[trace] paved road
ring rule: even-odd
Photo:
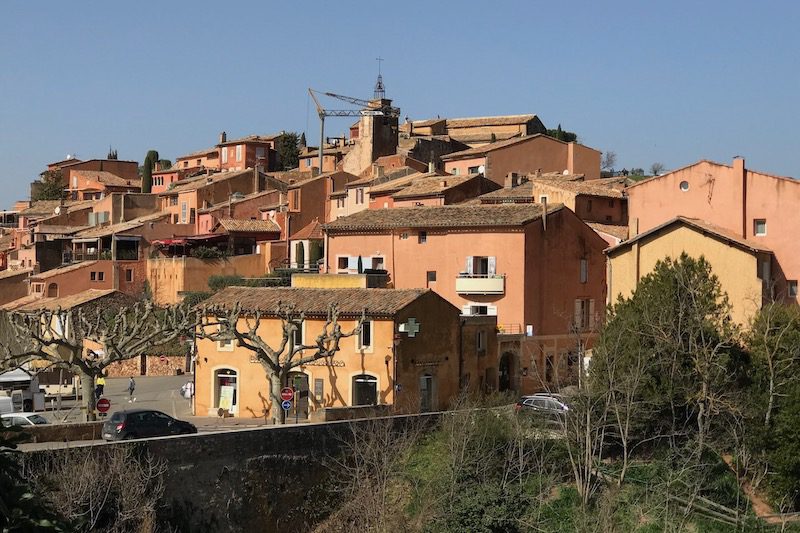
[[[151,377],[135,377],[136,387],[133,397],[128,397],[128,378],[107,378],[103,396],[111,401],[110,417],[115,411],[137,408],[156,409],[177,418],[189,421],[197,426],[199,432],[225,431],[265,426],[267,421],[261,419],[204,417],[191,416],[191,402],[180,395],[180,387],[192,378],[191,374],[181,376]],[[53,423],[65,422],[83,422],[83,414],[80,408],[81,403],[74,400],[63,400],[61,410],[51,408],[51,402],[47,402],[48,411],[41,413]],[[81,441],[21,444],[20,449],[24,451],[53,448],[72,447],[103,442],[101,439],[93,441]]]
[[[107,378],[103,396],[111,401],[109,416],[117,411],[132,408],[144,408],[160,410],[176,418],[186,419],[191,416],[191,402],[180,395],[180,388],[183,384],[192,379],[191,375],[157,377],[151,376],[135,377],[136,387],[133,397],[129,399],[128,390],[128,378]],[[80,403],[73,400],[62,400],[62,410],[51,410],[51,401],[47,403],[48,411],[43,415],[53,422],[79,422],[83,420],[83,414],[80,408]]]

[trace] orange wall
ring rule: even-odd
[[[383,256],[385,267],[395,288],[432,288],[459,309],[470,302],[497,305],[498,324],[533,325],[536,334],[559,334],[569,330],[569,323],[574,315],[575,298],[593,298],[598,311],[605,301],[605,261],[602,251],[606,246],[606,242],[568,210],[563,209],[555,214],[548,215],[548,230],[542,237],[541,222],[532,223],[523,230],[503,230],[479,232],[445,232],[428,231],[426,243],[418,243],[418,231],[406,231],[408,239],[401,239],[401,233],[372,235],[329,235],[328,272],[338,273],[338,256],[362,256],[363,265],[371,264],[372,256]],[[461,295],[456,292],[455,285],[458,274],[464,271],[467,256],[496,256],[496,272],[505,276],[505,293],[501,295]],[[583,256],[589,260],[589,283],[580,284],[580,260]],[[436,271],[436,283],[427,284],[427,271]]]
[[[703,220],[726,229],[766,247],[774,252],[777,264],[772,270],[781,285],[783,279],[800,280],[800,255],[796,251],[796,235],[800,222],[800,182],[787,178],[775,177],[745,169],[744,160],[738,158],[731,167],[706,161],[646,181],[627,189],[631,228],[641,233],[679,215]],[[767,220],[767,235],[754,236],[754,219]],[[688,191],[682,191],[679,184],[685,180],[688,184]]]
[[[460,331],[458,311],[442,299],[429,292],[402,310],[393,318],[368,317],[373,323],[373,346],[367,350],[358,350],[355,337],[342,339],[340,349],[333,358],[334,365],[312,364],[296,369],[308,375],[310,394],[309,406],[312,411],[324,407],[350,406],[353,402],[352,377],[365,373],[377,378],[378,400],[380,404],[395,404],[399,411],[417,411],[419,407],[419,379],[424,374],[434,375],[436,395],[433,409],[446,409],[458,393]],[[265,371],[260,364],[252,362],[251,352],[237,345],[230,351],[221,351],[217,343],[201,339],[198,343],[198,359],[196,367],[196,389],[195,414],[199,416],[216,415],[217,406],[213,400],[213,371],[223,366],[239,371],[239,416],[249,418],[264,417],[273,407]],[[472,342],[463,342],[464,372],[471,374],[472,384],[478,384],[480,375],[486,367],[496,365],[496,354],[491,347],[478,361]],[[281,341],[280,320],[268,319],[261,323],[258,334],[273,347]],[[474,338],[478,329],[487,331],[487,344],[495,344],[493,320],[464,325],[464,339]],[[420,332],[414,337],[399,333],[399,344],[394,348],[394,335],[398,324],[406,322],[410,317],[420,324]],[[307,319],[305,326],[305,339],[318,334],[324,323],[321,319]],[[313,397],[315,379],[323,379],[323,400],[319,403]],[[354,328],[355,321],[343,319],[340,323],[343,331],[348,332]],[[394,395],[395,356],[400,391]]]

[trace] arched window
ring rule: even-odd
[[[47,288],[47,292],[46,296],[50,298],[53,298],[58,297],[58,285],[55,283],[50,283]]]
[[[353,376],[352,391],[353,389],[353,406],[366,405],[375,405],[377,402],[377,378],[373,376],[364,374]]]

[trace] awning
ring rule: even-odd
[[[112,238],[117,241],[140,241],[142,237],[138,236],[118,235],[112,235]]]
[[[101,239],[98,237],[94,238],[76,238],[71,241],[74,243],[96,243]]]
[[[153,240],[151,243],[163,246],[168,246],[183,245],[187,244],[187,240],[181,238],[179,239],[167,239]]]

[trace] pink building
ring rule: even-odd
[[[555,139],[543,134],[536,134],[487,144],[442,156],[445,171],[457,175],[469,174],[482,172],[488,178],[502,185],[508,173],[529,174],[537,172],[567,172],[571,174],[582,174],[588,179],[596,179],[600,177],[600,152],[596,150],[574,142],[569,143]]]
[[[387,271],[390,285],[395,288],[431,288],[462,310],[463,315],[496,315],[506,355],[505,370],[508,374],[508,388],[524,391],[538,390],[544,380],[549,382],[568,368],[582,349],[575,342],[590,342],[595,320],[605,300],[605,262],[602,251],[607,244],[571,211],[560,205],[552,205],[544,218],[542,206],[533,204],[491,206],[475,205],[365,210],[326,225],[327,247],[325,266],[329,273],[356,274],[359,267]],[[586,333],[585,338],[576,340],[575,331]]]
[[[744,158],[736,158],[730,166],[706,160],[630,185],[627,190],[631,237],[649,230],[678,216],[702,220],[730,231],[744,239],[758,243],[774,252],[775,261],[766,277],[772,287],[772,297],[796,302],[800,272],[800,256],[797,252],[796,236],[800,221],[800,181],[790,178],[771,175],[746,169]]]

